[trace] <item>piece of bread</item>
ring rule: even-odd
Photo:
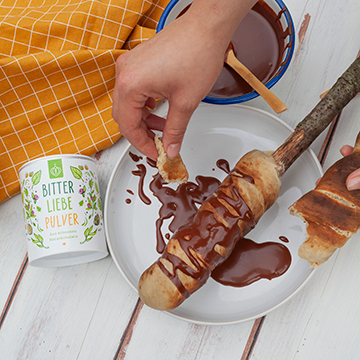
[[[140,297],[145,304],[155,309],[162,310],[170,310],[176,308],[191,294],[205,284],[214,268],[226,260],[235,246],[236,242],[246,235],[255,225],[263,214],[276,200],[280,191],[281,183],[278,173],[276,164],[270,153],[253,150],[245,155],[221,184],[217,190],[201,205],[192,222],[178,229],[171,238],[162,256],[143,273],[139,281],[138,290]]]
[[[157,135],[155,135],[155,144],[158,152],[157,165],[158,170],[163,179],[168,183],[172,183],[176,182],[180,184],[188,181],[188,172],[179,153],[173,160],[167,157],[161,138]]]
[[[300,217],[307,225],[306,241],[300,247],[298,252],[300,257],[306,259],[312,267],[316,267],[328,260],[333,253],[339,248],[343,246],[350,237],[356,232],[360,225],[360,190],[348,191],[346,185],[346,180],[349,174],[360,167],[360,132],[356,141],[354,150],[351,154],[339,160],[328,169],[317,185],[315,189],[307,193],[294,203],[289,209],[291,214]]]

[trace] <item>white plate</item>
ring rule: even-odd
[[[176,309],[168,312],[171,315],[191,322],[203,324],[229,324],[258,318],[286,301],[305,283],[313,271],[305,260],[299,258],[297,252],[300,245],[304,240],[305,227],[300,219],[289,215],[288,207],[303,194],[313,188],[316,181],[322,174],[321,167],[312,151],[308,150],[297,160],[282,178],[282,190],[275,204],[263,215],[256,228],[246,236],[257,242],[277,241],[287,246],[291,253],[292,259],[291,265],[285,274],[272,280],[263,279],[243,288],[225,287],[210,278],[206,284]],[[191,182],[197,175],[212,176],[221,180],[227,175],[216,167],[216,161],[221,158],[228,160],[231,167],[247,152],[254,149],[265,150],[275,150],[291,134],[291,129],[277,117],[260,110],[238,105],[220,105],[201,104],[192,117],[182,147],[182,157],[188,169]],[[137,169],[136,164],[129,156],[129,152],[140,155],[135,149],[129,146],[122,155],[110,179],[105,204],[105,221],[108,245],[113,259],[120,271],[132,287],[137,290],[138,281],[143,271],[151,265],[159,256],[156,250],[155,224],[161,204],[152,194],[148,186],[156,170],[147,166],[148,171],[145,181],[144,190],[153,203],[147,206],[138,197],[138,186],[139,178],[131,173]],[[289,243],[284,243],[279,240],[280,235],[289,238]],[[133,191],[136,195],[129,195],[128,189]],[[131,197],[131,204],[125,203]],[[144,158],[141,163],[147,164]]]

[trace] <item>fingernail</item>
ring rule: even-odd
[[[356,190],[360,189],[360,177],[356,177],[348,179],[347,184],[347,188],[350,192],[352,190]]]
[[[168,157],[170,158],[174,158],[179,154],[180,148],[180,144],[178,143],[176,144],[171,144],[167,147],[167,151],[166,152]]]

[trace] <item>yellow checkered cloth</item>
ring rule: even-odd
[[[18,169],[27,162],[42,156],[62,153],[91,155],[114,144],[120,137],[117,125],[111,117],[112,101],[112,92],[115,82],[115,61],[119,55],[155,34],[156,24],[169,0],[0,0],[0,202],[4,201],[20,191]]]

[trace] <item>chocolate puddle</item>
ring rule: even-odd
[[[213,270],[211,276],[214,280],[224,285],[236,287],[243,287],[261,279],[266,279],[270,280],[285,274],[291,263],[291,254],[285,245],[274,242],[268,242],[259,244],[247,238],[242,238],[236,245],[228,259]]]

